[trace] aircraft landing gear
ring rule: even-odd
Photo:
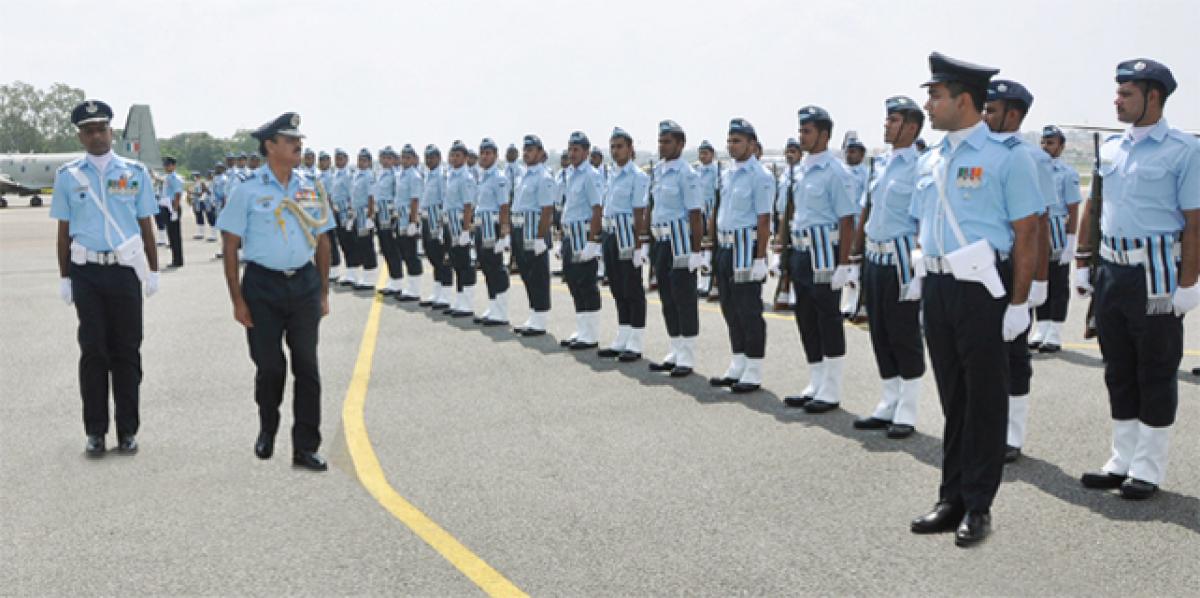
[[[41,207],[43,203],[40,196],[34,195],[30,200],[30,207]]]
[[[0,209],[9,207],[8,206],[8,204],[7,199],[2,196],[0,196]]]

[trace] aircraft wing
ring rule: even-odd
[[[38,192],[39,190],[26,187],[18,183],[8,176],[0,173],[0,194],[9,193],[15,193],[19,195],[26,195]]]

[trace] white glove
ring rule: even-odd
[[[909,301],[919,301],[921,298],[923,281],[923,277],[915,277],[909,284],[909,285],[902,300]]]
[[[1090,267],[1084,267],[1082,268],[1076,268],[1074,285],[1078,293],[1082,296],[1090,296],[1094,290],[1090,280]]]
[[[500,254],[510,247],[511,242],[509,236],[504,236],[495,242],[493,250],[496,254]]]
[[[585,246],[582,256],[584,261],[593,260],[599,258],[602,252],[601,245],[596,242],[588,242]]]
[[[1002,326],[1002,337],[1005,342],[1009,342],[1015,339],[1029,328],[1031,323],[1030,307],[1028,302],[1017,305],[1009,304],[1005,313]]]
[[[178,221],[179,215],[179,213],[173,210],[170,211],[170,216],[169,220],[173,222]]]
[[[373,219],[369,218],[365,221],[364,231],[370,231],[374,229],[375,225]]]
[[[703,257],[700,253],[693,252],[688,255],[688,263],[687,267],[690,272],[694,272],[703,265],[704,261]]]
[[[348,232],[353,230],[354,221],[352,217],[348,217],[344,220],[343,225],[344,229]]]
[[[770,276],[775,277],[780,276],[781,272],[781,255],[773,252],[770,255],[770,262],[768,268],[768,272]]]
[[[635,268],[639,268],[648,262],[648,245],[643,244],[643,245],[634,250],[631,259],[632,266]]]
[[[469,231],[464,230],[460,234],[458,238],[458,245],[463,246],[470,245],[471,241],[471,235]]]
[[[62,277],[60,280],[60,287],[59,294],[64,303],[70,306],[73,302],[73,296],[71,280],[67,277]]]
[[[1059,265],[1069,265],[1074,260],[1076,252],[1076,235],[1072,234],[1068,234],[1066,237],[1066,242],[1059,259]]]
[[[712,271],[712,253],[706,249],[700,252],[702,260],[699,270],[703,275],[709,275]]]
[[[766,279],[768,274],[768,268],[765,257],[752,260],[751,277],[754,281],[758,281],[760,282]]]
[[[413,237],[417,236],[419,231],[417,223],[410,222],[406,228],[406,232],[407,236]]]
[[[1046,301],[1048,297],[1048,281],[1033,280],[1029,291],[1028,302],[1034,308],[1042,306]]]
[[[830,282],[832,290],[836,291],[840,290],[849,283],[854,282],[856,283],[858,279],[858,267],[853,265],[846,264],[837,266]]]
[[[544,239],[540,238],[534,240],[533,247],[534,254],[539,256],[545,253],[548,248],[546,243]]]
[[[155,294],[159,289],[159,272],[155,271],[148,272],[147,280],[145,282],[145,296],[149,297]]]
[[[1195,283],[1189,287],[1178,286],[1174,293],[1172,299],[1173,310],[1176,316],[1181,317],[1187,312],[1197,307],[1200,303],[1200,284]]]

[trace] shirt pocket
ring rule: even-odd
[[[1162,166],[1139,166],[1133,178],[1133,183],[1130,195],[1138,198],[1162,201],[1173,198],[1175,189],[1175,181],[1168,169]]]

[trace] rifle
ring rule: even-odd
[[[648,254],[649,261],[648,268],[648,290],[654,290],[658,287],[654,265],[657,251],[656,250],[657,244],[653,242],[653,238],[652,234],[648,234],[649,249]],[[647,225],[651,225],[654,205],[655,202],[653,192],[655,171],[653,159],[649,159],[649,183],[647,191],[648,195],[647,214],[646,221]]]
[[[855,239],[856,246],[852,246],[851,256],[858,255],[861,259],[864,254],[865,234],[865,226],[873,205],[872,192],[872,183],[874,175],[875,158],[867,155],[868,167],[868,177],[865,190],[865,208],[859,225],[860,234],[856,234]],[[848,316],[852,324],[865,324],[868,319],[865,312],[865,278],[862,274],[862,268],[860,268],[860,279],[858,285],[856,305],[853,312]]]
[[[1087,207],[1085,227],[1087,227],[1090,255],[1088,259],[1091,284],[1095,287],[1100,261],[1100,253],[1099,249],[1101,238],[1100,221],[1102,202],[1102,178],[1100,174],[1100,132],[1093,132],[1094,161],[1091,176],[1090,189]],[[1089,339],[1097,336],[1094,312],[1095,300],[1093,295],[1089,303],[1085,319],[1085,325],[1084,338]]]
[[[774,311],[784,311],[789,309],[787,295],[790,285],[790,275],[788,267],[790,263],[791,241],[790,223],[794,215],[794,164],[787,164],[788,174],[787,197],[785,206],[782,230],[777,231],[777,239],[783,238],[779,241],[780,250],[781,272],[774,296]]]

